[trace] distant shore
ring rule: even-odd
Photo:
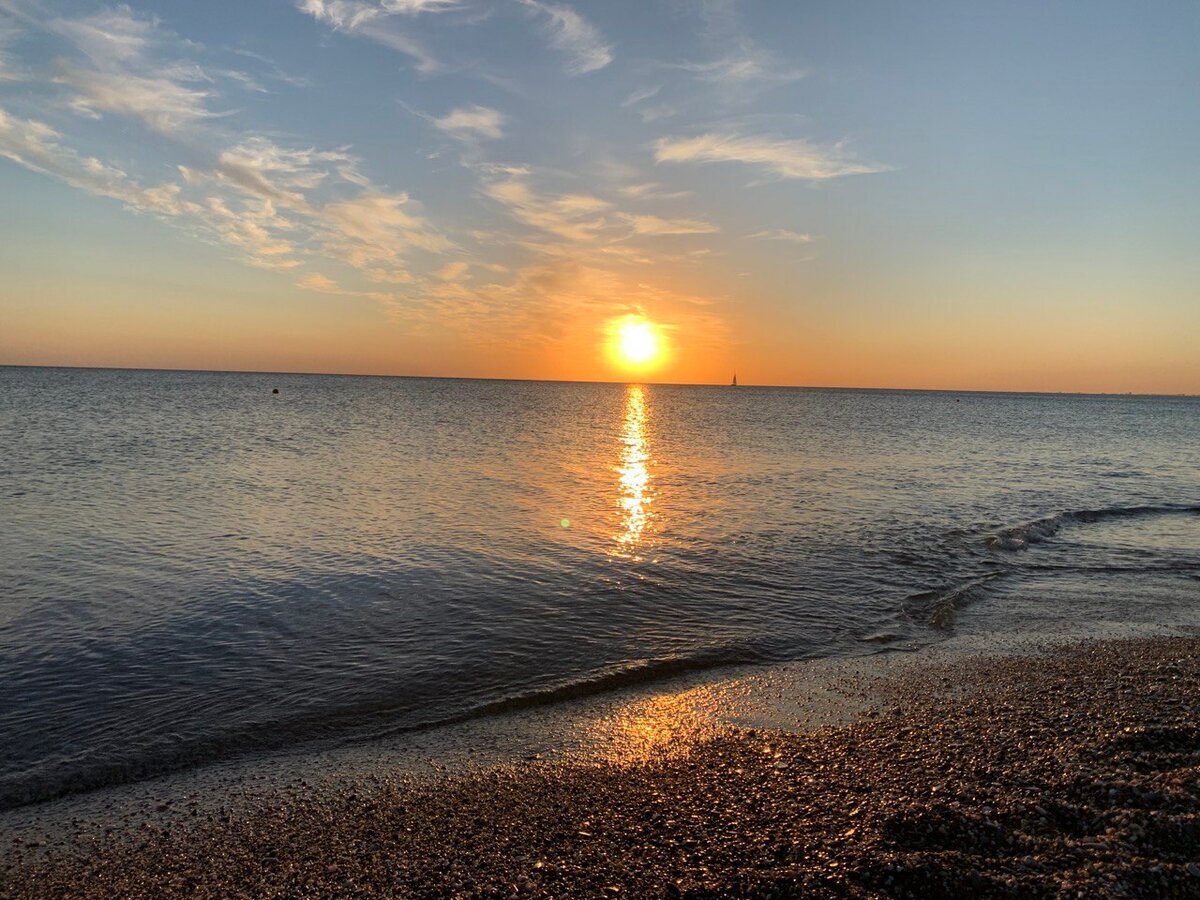
[[[749,687],[792,714],[798,729],[786,731],[696,716],[697,703],[660,696],[652,709],[619,723],[626,750],[588,760],[565,754],[459,766],[419,778],[381,756],[368,766],[337,763],[323,780],[300,777],[255,788],[259,775],[226,796],[215,786],[193,793],[150,783],[131,801],[92,796],[43,810],[42,829],[6,826],[0,894],[13,897],[443,895],[656,896],[1200,896],[1200,638],[1190,636],[1075,641],[1031,654],[900,659],[899,665],[843,660],[815,681],[770,681]],[[839,709],[854,709],[857,721],[838,723]]]

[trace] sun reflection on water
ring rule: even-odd
[[[621,552],[633,553],[641,541],[651,518],[650,474],[648,466],[650,460],[647,437],[647,408],[644,388],[634,385],[627,390],[620,460],[617,470],[619,477],[619,506],[621,514],[620,530],[615,537]]]

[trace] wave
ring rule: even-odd
[[[1005,572],[991,572],[968,581],[942,588],[913,594],[905,599],[904,604],[906,611],[913,619],[939,630],[952,628],[957,611],[982,598],[987,586],[994,580],[1003,576]]]
[[[395,722],[398,697],[384,696],[368,702],[285,721],[244,723],[240,727],[190,740],[186,746],[161,747],[119,758],[96,759],[75,767],[57,766],[38,773],[0,778],[0,812],[36,803],[176,772],[247,754],[276,752],[303,744],[310,750],[353,744],[444,727],[474,720],[586,697],[713,669],[776,661],[782,656],[746,646],[712,649],[691,655],[642,660],[622,667],[510,695],[476,705],[419,718],[411,717]]]
[[[1089,523],[1118,519],[1178,514],[1200,514],[1200,505],[1190,504],[1168,504],[1125,507],[1111,507],[1089,510],[1080,510],[1065,512],[1012,527],[986,538],[986,545],[994,549],[1008,551],[1019,551],[1054,536],[1062,527],[1072,524]]]

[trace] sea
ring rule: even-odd
[[[1200,614],[1200,398],[615,384],[0,367],[0,809],[244,754],[372,739],[717,667],[914,649],[953,635],[967,609],[989,609],[1016,628],[1072,620],[1194,622]]]

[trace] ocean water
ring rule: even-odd
[[[0,380],[0,808],[249,751],[369,737],[710,666],[902,648],[937,640],[954,629],[956,611],[1018,595],[1044,619],[1085,615],[1121,621],[1184,621],[1200,609],[1200,405],[1197,399],[586,384],[172,372],[2,368]]]

